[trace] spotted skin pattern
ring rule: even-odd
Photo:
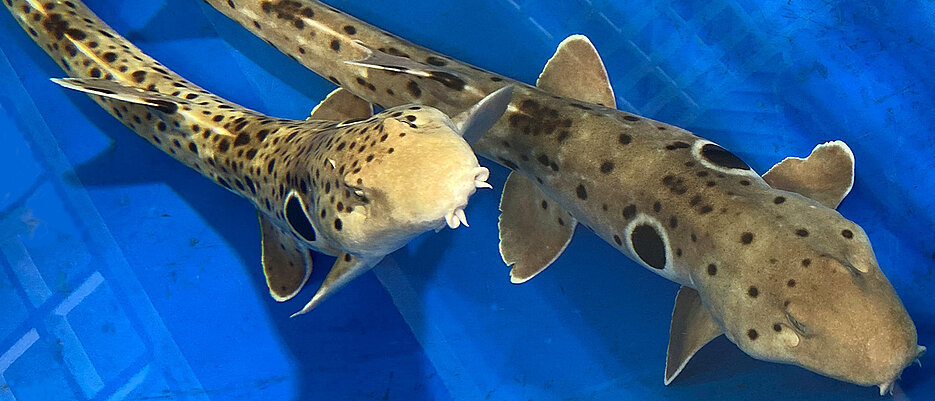
[[[487,169],[480,167],[469,145],[459,136],[448,116],[431,107],[411,105],[392,108],[372,117],[345,121],[309,120],[296,121],[270,117],[226,101],[183,79],[139,50],[97,18],[83,3],[70,1],[1,0],[24,29],[74,80],[59,81],[64,85],[105,95],[92,97],[103,108],[150,143],[224,187],[251,201],[257,207],[264,228],[284,233],[279,236],[264,233],[264,241],[274,241],[280,244],[264,244],[264,260],[277,260],[299,270],[287,287],[269,287],[278,300],[289,299],[304,283],[311,267],[310,250],[338,256],[336,267],[315,299],[316,303],[418,234],[447,225],[455,227],[464,221],[463,207],[477,186],[486,186]],[[112,98],[120,95],[125,99],[140,99],[150,106]],[[285,266],[266,266],[268,277],[271,271]]]
[[[554,224],[564,225],[579,222],[648,269],[684,286],[686,299],[700,298],[701,308],[676,307],[676,317],[689,310],[704,315],[697,327],[714,328],[694,339],[679,339],[693,343],[665,378],[667,384],[701,345],[722,332],[745,352],[758,359],[799,365],[815,372],[852,383],[880,386],[881,393],[889,390],[901,371],[921,354],[923,347],[917,346],[915,327],[876,261],[864,230],[828,206],[789,190],[774,188],[739,158],[719,146],[680,128],[613,109],[612,97],[602,105],[580,101],[588,94],[550,93],[467,64],[413,44],[319,2],[307,0],[205,0],[209,4],[303,65],[376,105],[391,106],[413,102],[433,106],[447,112],[460,109],[505,84],[516,85],[512,103],[500,121],[474,147],[479,154],[531,179],[543,195],[529,204],[550,212]],[[844,143],[835,146],[839,155],[851,155]],[[589,86],[572,81],[558,87]],[[561,253],[562,240],[551,247]],[[547,266],[555,257],[541,257]],[[573,217],[552,211],[562,208]]]

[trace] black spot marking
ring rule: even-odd
[[[619,143],[623,145],[626,145],[631,143],[633,138],[629,135],[625,133],[621,133],[618,138]]]
[[[577,197],[582,200],[587,200],[588,197],[586,189],[583,184],[579,184],[579,185],[576,190]]]
[[[714,264],[709,264],[707,267],[707,271],[708,275],[713,276],[715,276],[717,273],[717,266]]]
[[[312,242],[316,241],[316,233],[307,215],[303,209],[301,203],[296,196],[292,196],[287,200],[285,214],[288,222],[294,231],[307,241]]]
[[[755,329],[752,329],[748,330],[747,334],[750,339],[751,340],[755,340],[758,338],[758,334],[756,330]]]
[[[332,50],[337,52],[340,51],[341,44],[340,43],[338,40],[332,40],[330,44],[330,46]]]
[[[778,196],[773,199],[774,204],[781,204],[785,202],[786,198],[782,196]]]
[[[801,228],[796,230],[796,235],[800,236],[801,237],[808,237],[809,233],[806,229],[801,229]]]
[[[657,269],[664,269],[666,264],[666,259],[665,244],[661,236],[653,225],[645,224],[640,224],[635,227],[630,236],[631,243],[634,251],[639,258],[645,263],[651,267]]]
[[[742,180],[738,182],[740,183],[739,184],[743,186],[748,186],[752,183],[748,180]]]
[[[173,102],[162,100],[156,100],[150,99],[149,102],[156,104],[152,107],[166,114],[172,114],[176,113],[178,109],[178,105]]]
[[[636,215],[637,209],[636,205],[631,204],[623,208],[622,213],[623,217],[628,220],[632,218]]]
[[[667,145],[666,148],[668,150],[673,150],[689,148],[690,144],[687,143],[682,141],[676,141],[671,144]]]
[[[614,233],[613,238],[615,242],[618,246],[622,246],[622,241],[620,237]]]
[[[426,62],[432,65],[437,66],[444,66],[447,64],[446,61],[440,58],[434,56],[431,56],[427,57]]]
[[[333,223],[334,227],[335,230],[340,231],[342,230],[343,224],[340,218],[336,218]]]
[[[654,212],[660,212],[662,207],[661,203],[657,201],[658,202],[654,202],[653,207]]]
[[[355,27],[350,25],[347,25],[343,27],[343,29],[347,34],[352,35],[356,34],[356,32],[357,32]]]
[[[411,96],[415,98],[419,98],[420,97],[422,93],[421,89],[417,83],[413,81],[410,80],[407,85],[407,89]]]
[[[678,227],[678,220],[676,216],[672,216],[670,217],[669,226],[674,229]]]
[[[683,179],[670,175],[664,177],[662,181],[665,186],[673,193],[679,195],[686,193],[688,189],[685,184]]]
[[[147,74],[146,71],[139,70],[135,71],[131,74],[132,79],[137,83],[142,83],[145,79]]]
[[[782,328],[781,324],[776,323],[776,324],[773,325],[773,330],[776,332],[781,332]]]
[[[752,243],[754,237],[753,233],[747,232],[746,232],[741,235],[741,243],[746,245]]]
[[[756,298],[759,294],[757,287],[753,286],[752,286],[748,288],[748,292],[747,292],[750,297]]]
[[[852,231],[848,229],[844,229],[841,233],[842,236],[847,239],[852,239],[854,235]]]
[[[791,287],[795,287],[796,283],[797,282],[793,279],[789,279],[787,282],[787,286],[791,288]]]
[[[801,261],[801,265],[804,267],[809,267],[811,263],[811,259],[804,259]]]
[[[448,88],[459,91],[463,90],[466,85],[464,80],[452,74],[446,72],[440,71],[429,71],[429,78],[436,81],[440,82]]]
[[[508,118],[509,125],[525,135],[539,136],[540,135],[551,135],[558,131],[563,132],[572,125],[572,120],[561,117],[558,110],[544,106],[533,100],[527,99],[520,103],[517,112],[510,114]]]
[[[613,171],[614,167],[614,163],[610,161],[606,161],[601,165],[600,170],[602,173],[607,174]]]
[[[721,167],[733,169],[750,170],[749,166],[739,158],[726,150],[717,145],[708,143],[704,145],[701,149],[700,155],[712,163]]]
[[[546,210],[548,207],[548,202],[544,200],[543,200],[540,205],[543,210]]]
[[[246,144],[250,143],[250,137],[247,133],[241,132],[242,133],[238,134],[233,143],[234,147],[246,145]]]

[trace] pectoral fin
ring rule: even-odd
[[[829,208],[836,208],[853,187],[854,179],[854,157],[852,152],[843,141],[833,141],[816,146],[808,157],[804,158],[789,157],[774,166],[763,175],[764,180],[774,188],[798,193],[821,203]]]
[[[704,307],[696,290],[683,286],[677,295],[670,328],[670,338],[668,347],[664,383],[669,385],[681,371],[696,352],[713,339],[720,335],[722,331],[714,321],[710,314]]]
[[[560,95],[613,108],[616,107],[615,97],[604,65],[597,51],[587,37],[582,35],[572,35],[560,43],[552,58],[548,61],[538,79],[536,86],[544,90]]]
[[[571,239],[578,221],[562,208],[558,203],[553,201],[527,178],[513,171],[509,176],[505,184],[500,204],[501,217],[499,222],[500,252],[505,263],[512,268],[510,274],[512,283],[523,283],[545,269],[564,251]]]
[[[301,246],[291,235],[284,232],[270,222],[266,216],[258,212],[262,237],[262,261],[264,273],[271,295],[275,300],[282,302],[290,299],[296,295],[308,279],[312,268],[312,260],[306,248]]]
[[[339,121],[353,119],[366,119],[373,115],[373,108],[371,104],[363,99],[342,88],[338,88],[330,93],[322,102],[313,109],[308,119],[313,120],[326,120]]]
[[[346,253],[339,255],[321,286],[313,297],[306,305],[303,309],[293,314],[291,318],[308,312],[313,309],[326,299],[342,288],[349,282],[369,270],[380,261],[378,259],[374,260],[362,259]]]
[[[513,86],[509,85],[495,91],[485,97],[469,109],[452,118],[452,121],[461,135],[469,144],[473,144],[499,120],[509,104],[512,98]]]

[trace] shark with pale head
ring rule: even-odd
[[[342,89],[334,90],[304,121],[269,117],[220,98],[183,79],[136,48],[99,19],[81,1],[2,0],[22,27],[72,78],[53,80],[63,86],[88,93],[106,110],[150,143],[222,186],[251,201],[257,208],[262,234],[262,264],[271,295],[280,302],[294,297],[308,279],[312,268],[311,250],[337,257],[318,292],[298,314],[306,312],[416,236],[429,230],[468,225],[463,211],[476,188],[490,188],[487,169],[480,166],[468,142],[478,139],[503,113],[513,88],[507,87],[467,107],[453,118],[429,106],[401,105],[374,115],[371,104]]]
[[[644,267],[681,285],[673,313],[664,383],[669,384],[701,346],[723,333],[746,353],[758,359],[792,364],[850,383],[879,386],[881,394],[891,390],[902,370],[922,355],[913,321],[878,265],[865,231],[834,210],[854,184],[854,154],[840,141],[818,145],[806,159],[788,158],[761,175],[728,150],[683,129],[615,109],[615,98],[603,63],[588,38],[576,34],[563,41],[532,87],[407,42],[320,2],[307,0],[205,0],[209,4],[305,66],[364,99],[383,107],[417,102],[449,112],[463,109],[503,86],[515,85],[512,102],[498,123],[473,146],[478,154],[512,169],[501,198],[500,250],[514,283],[527,282],[562,254],[579,222]]]

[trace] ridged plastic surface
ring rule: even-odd
[[[62,90],[47,80],[63,74],[9,16],[0,15],[0,290],[0,400],[120,400],[124,399],[501,400],[740,399],[877,400],[876,391],[824,378],[797,367],[755,361],[722,337],[703,349],[670,387],[662,384],[670,312],[678,286],[644,270],[582,228],[554,266],[524,285],[512,285],[497,251],[497,203],[507,171],[487,161],[496,190],[476,194],[467,212],[471,227],[422,236],[310,314],[288,319],[311,295],[333,260],[319,256],[310,284],[295,300],[281,305],[269,298],[259,265],[259,238],[254,210],[246,203],[137,138],[83,95]],[[573,33],[587,34],[604,57],[620,108],[686,128],[726,146],[761,173],[786,156],[805,156],[815,144],[841,138],[851,146],[857,159],[856,186],[839,210],[867,230],[881,264],[918,326],[920,344],[934,345],[935,324],[932,275],[935,258],[935,174],[933,50],[935,6],[927,2],[884,2],[642,1],[389,0],[378,2],[343,0],[328,3],[415,42],[504,75],[532,83],[560,40]],[[87,4],[115,29],[176,72],[220,96],[272,115],[302,119],[333,87],[200,2],[87,0]],[[931,357],[905,370],[896,399],[926,400],[935,392]]]

